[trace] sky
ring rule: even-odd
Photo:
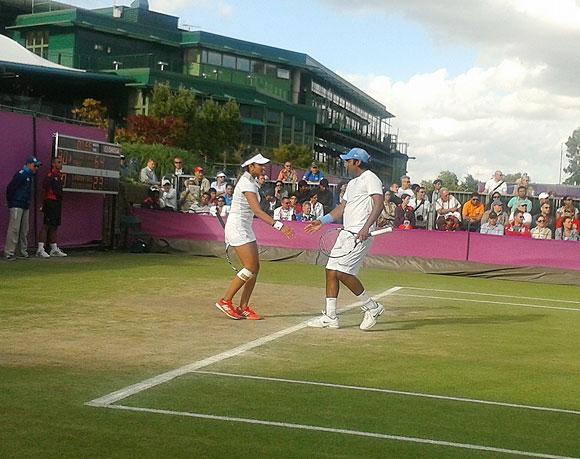
[[[507,173],[528,172],[533,182],[558,183],[562,145],[580,124],[580,58],[576,47],[580,41],[580,0],[427,0],[219,0],[148,0],[152,10],[179,16],[182,26],[306,53],[333,70],[385,105],[395,116],[391,124],[400,141],[410,144],[408,170],[413,182],[432,179],[442,170],[451,170],[461,178],[468,174],[486,181],[497,168]],[[90,8],[112,5],[114,0],[68,0],[72,4]],[[117,4],[130,4],[129,0],[117,0]]]

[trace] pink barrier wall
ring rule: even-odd
[[[487,264],[518,266],[540,266],[573,270],[580,270],[580,242],[546,241],[484,235],[462,232],[398,231],[379,236],[374,241],[369,255],[382,256],[402,256],[461,261],[469,261]],[[171,239],[185,239],[223,242],[223,231],[216,217],[188,215],[140,209],[136,209],[135,214],[142,219],[142,229],[153,236]],[[304,222],[289,222],[296,233],[296,237],[290,240],[260,221],[255,219],[253,228],[260,245],[295,249],[318,250],[320,233],[309,235],[303,232]]]
[[[23,165],[27,157],[34,153],[33,116],[7,112],[0,112],[0,138],[2,142],[0,178],[0,188],[3,206],[0,210],[0,250],[4,247],[8,216],[8,211],[5,204],[5,189],[12,177]],[[103,196],[94,194],[65,192],[63,204],[62,225],[59,230],[59,244],[63,246],[81,245],[102,239],[103,221]],[[44,163],[37,175],[38,189],[49,170],[52,151],[52,139],[55,132],[102,141],[106,140],[106,133],[99,129],[36,118],[36,155]],[[35,216],[31,214],[31,229],[29,235],[29,244],[36,243],[36,236],[42,225],[42,213],[37,211]],[[41,193],[37,188],[36,199],[36,210],[41,204]]]

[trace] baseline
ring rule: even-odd
[[[532,452],[474,444],[454,442],[424,438],[368,432],[319,426],[290,423],[247,418],[243,418],[205,414],[201,413],[185,412],[158,409],[135,407],[120,405],[103,405],[104,408],[175,416],[240,423],[309,431],[313,431],[388,440],[435,446],[439,446],[471,450],[547,459],[580,459],[570,456],[563,456],[544,453]]]
[[[108,406],[119,401],[194,371],[244,353],[251,350],[303,329],[307,327],[309,319],[296,325],[254,340],[229,350],[170,371],[156,376],[132,385],[98,398],[85,403],[84,405],[100,407]],[[401,289],[402,287],[395,286],[372,297],[378,299],[388,296]],[[344,312],[362,305],[360,301],[346,306],[339,311]]]
[[[497,297],[504,298],[516,298],[528,300],[532,300],[551,301],[559,303],[564,303],[579,304],[580,306],[580,301],[569,300],[565,300],[549,298],[529,297],[525,297],[520,295],[498,294],[486,293],[480,292],[476,292],[458,291],[446,289],[438,289],[419,287],[413,287],[405,286],[404,289],[417,290],[431,291],[436,292],[443,292],[465,294],[477,295]]]
[[[528,410],[568,414],[580,416],[580,411],[568,409],[546,407],[494,401],[469,398],[422,393],[360,386],[347,385],[312,381],[296,380],[283,378],[267,377],[201,370],[196,370],[191,373],[234,378],[286,383],[293,384],[333,388],[369,392],[425,398],[449,401],[453,401],[476,404],[489,405]]]
[[[393,296],[408,297],[418,298],[435,299],[439,299],[451,301],[459,301],[476,303],[493,304],[524,307],[530,308],[558,310],[580,312],[580,308],[572,308],[552,306],[536,305],[529,304],[525,303],[517,303],[505,302],[486,300],[480,300],[465,298],[442,297],[438,296],[408,294],[400,293]]]

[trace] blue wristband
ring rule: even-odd
[[[321,222],[322,226],[323,225],[335,222],[331,214],[327,214],[317,219]]]

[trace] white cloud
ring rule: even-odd
[[[580,87],[578,83],[580,68],[576,44],[580,42],[580,2],[573,0],[484,0],[477,1],[451,0],[428,2],[421,0],[360,0],[355,3],[345,0],[320,0],[343,12],[357,12],[361,14],[398,14],[424,26],[440,46],[455,45],[468,46],[479,54],[477,65],[452,79],[444,68],[413,76],[406,81],[393,82],[388,77],[371,75],[346,77],[386,105],[397,117],[392,124],[400,129],[401,139],[411,143],[410,154],[419,158],[409,163],[409,171],[418,179],[430,178],[443,169],[451,169],[463,177],[467,172],[484,180],[497,168],[513,172],[527,170],[535,181],[554,182],[558,180],[561,143],[580,125]]]
[[[441,170],[450,169],[462,177],[469,173],[482,180],[487,179],[497,168],[511,172],[526,171],[538,182],[557,182],[561,144],[580,121],[580,97],[556,96],[538,87],[537,82],[542,81],[546,66],[528,66],[517,60],[503,60],[499,64],[485,68],[475,67],[451,79],[445,69],[413,76],[406,81],[393,81],[387,76],[344,75],[347,79],[386,105],[397,117],[392,122],[395,130],[400,128],[400,140],[410,142],[410,155],[418,158],[409,162],[409,171],[414,181],[432,178]]]

